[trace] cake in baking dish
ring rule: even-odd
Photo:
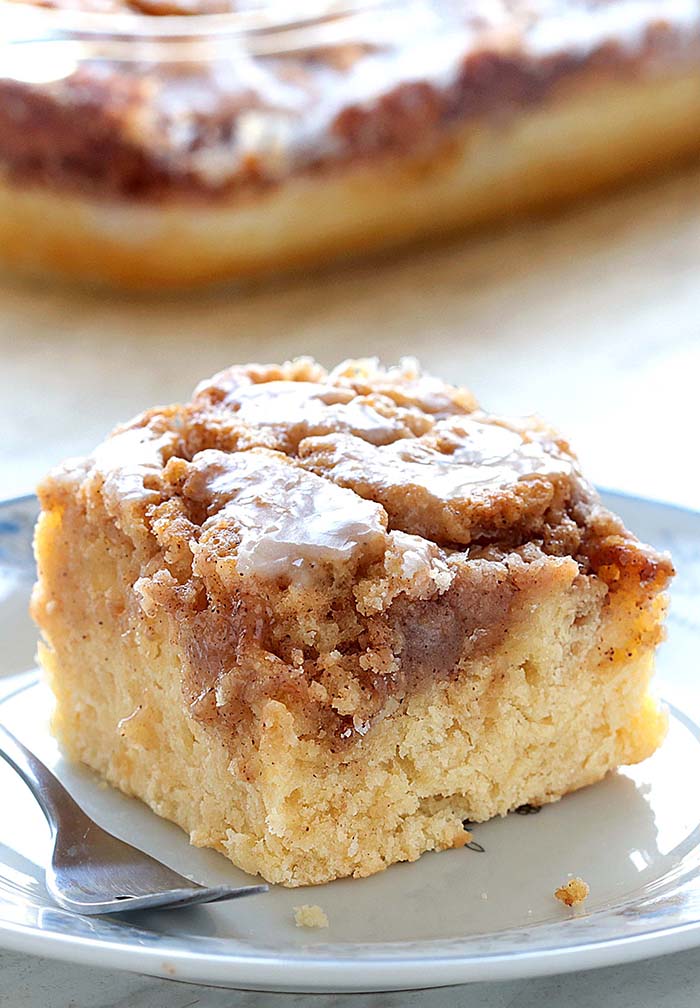
[[[234,367],[201,384],[189,403],[150,410],[116,431],[87,458],[69,461],[46,477],[39,490],[42,509],[35,536],[39,577],[32,610],[42,632],[41,661],[56,697],[54,728],[67,753],[186,830],[195,845],[214,847],[248,872],[291,886],[370,874],[433,849],[459,847],[467,840],[463,820],[484,821],[526,803],[540,805],[598,780],[615,767],[646,759],[665,737],[666,717],[648,690],[673,569],[669,558],[640,543],[602,504],[582,475],[567,442],[540,420],[507,418],[483,412],[469,392],[420,373],[410,360],[387,370],[368,360],[343,363],[329,374],[308,359],[283,365]]]
[[[325,263],[332,258],[510,218],[700,154],[700,7],[697,0],[393,0],[369,3],[315,4],[246,0],[44,0],[0,9],[0,33],[10,40],[0,55],[0,259],[12,266],[143,288],[203,283]]]

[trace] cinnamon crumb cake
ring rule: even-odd
[[[203,283],[325,263],[330,259],[551,208],[559,202],[700,155],[700,6],[697,0],[425,0],[289,4],[288,0],[37,0],[0,6],[0,260],[16,267],[137,287]]]
[[[463,820],[482,821],[527,803],[539,805],[601,779],[610,769],[649,757],[665,736],[666,717],[648,691],[673,568],[669,558],[642,544],[600,503],[565,440],[542,422],[491,415],[481,410],[470,393],[420,373],[414,362],[383,370],[375,361],[348,361],[329,373],[307,359],[283,365],[232,367],[199,386],[189,403],[150,410],[116,431],[87,458],[69,461],[43,480],[36,543],[39,577],[32,608],[43,635],[40,657],[56,697],[55,730],[67,752],[187,831],[193,844],[214,847],[244,869],[289,887],[372,873],[430,850],[458,847],[467,841]]]

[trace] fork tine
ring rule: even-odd
[[[126,913],[148,910],[163,910],[176,909],[208,903],[221,902],[267,892],[269,887],[265,884],[240,887],[229,887],[223,886],[207,888],[203,887],[174,890],[151,894],[97,902],[82,902],[68,897],[61,891],[52,889],[51,893],[56,901],[63,909],[89,916]]]
[[[256,884],[240,887],[220,886],[211,888],[203,887],[172,870],[151,856],[103,830],[84,812],[54,775],[39,759],[0,723],[0,754],[20,775],[38,802],[51,828],[53,843],[51,862],[46,871],[47,888],[59,906],[72,911],[89,915],[124,912],[150,908],[170,908],[235,899],[268,891],[268,885]]]

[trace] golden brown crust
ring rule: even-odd
[[[497,649],[509,630],[559,585],[587,582],[590,598],[652,600],[672,575],[670,560],[639,544],[601,504],[581,475],[566,442],[537,420],[507,420],[481,412],[471,394],[421,374],[414,361],[386,371],[372,361],[349,362],[330,373],[303,359],[284,366],[234,368],[201,385],[189,404],[151,410],[114,433],[91,457],[56,471],[39,489],[44,508],[75,501],[98,520],[101,509],[136,553],[141,573],[133,588],[135,602],[148,617],[168,617],[185,658],[185,697],[194,718],[240,736],[273,700],[293,711],[304,732],[341,748],[428,684],[449,681],[465,661]]]

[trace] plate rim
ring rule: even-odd
[[[106,943],[98,938],[43,931],[21,923],[0,921],[0,934],[5,948],[69,962],[136,972],[167,979],[246,990],[306,993],[359,993],[445,987],[474,982],[532,978],[629,963],[696,947],[699,943],[700,919],[637,935],[583,942],[571,947],[473,954],[427,954],[423,957],[358,959],[354,961],[315,958],[313,954],[279,955],[257,952],[246,955],[239,952],[225,953],[179,950],[174,954],[165,949],[139,947],[122,940]]]
[[[473,953],[463,948],[452,951],[413,950],[401,957],[384,954],[348,960],[319,955],[310,948],[275,955],[258,948],[246,953],[236,946],[230,951],[193,949],[168,950],[166,936],[163,947],[144,947],[119,938],[107,942],[95,936],[66,934],[15,921],[0,920],[0,945],[10,950],[32,953],[63,961],[144,973],[154,976],[216,986],[266,991],[350,993],[442,987],[485,980],[506,980],[556,974],[632,962],[649,957],[688,949],[700,944],[700,916],[694,920],[674,923],[664,927],[652,923],[650,930],[639,934],[580,940],[569,946]],[[700,520],[700,509],[602,488],[602,495]],[[0,678],[0,704],[30,686],[38,679],[30,670]],[[0,502],[0,512],[7,507],[37,503],[36,495],[28,494]]]

